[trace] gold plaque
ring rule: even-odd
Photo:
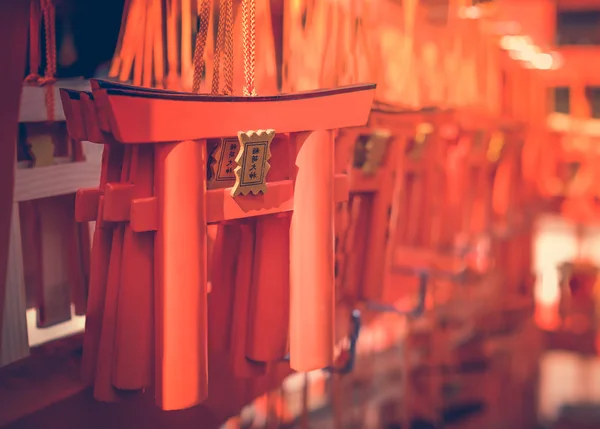
[[[487,154],[488,160],[491,162],[496,162],[500,159],[505,143],[504,133],[497,131],[492,134],[489,144]]]
[[[226,138],[222,138],[215,149],[212,154],[212,170],[211,184],[217,187],[225,187],[230,186],[236,180],[235,169],[237,164],[235,159],[240,149],[240,145],[239,140],[235,137],[228,137]]]
[[[375,174],[377,170],[382,163],[387,149],[388,143],[391,137],[391,133],[388,131],[377,130],[371,134],[366,144],[366,159],[362,167],[363,174],[370,175]]]
[[[418,160],[421,159],[427,145],[427,143],[434,131],[433,125],[429,123],[421,123],[417,125],[415,132],[415,136],[409,144],[405,152],[408,156],[414,160]]]
[[[415,134],[415,141],[417,145],[421,145],[425,143],[426,142],[428,137],[433,133],[434,129],[432,124],[428,123],[421,123],[417,125]]]
[[[27,139],[30,146],[30,152],[33,159],[32,166],[39,167],[54,165],[55,164],[54,153],[55,148],[52,136],[46,134],[44,135],[38,135],[32,136]]]
[[[271,156],[270,145],[275,135],[275,130],[257,130],[259,131],[238,132],[238,140],[240,144],[240,149],[235,160],[237,165],[234,171],[236,181],[231,192],[231,196],[246,195],[251,192],[256,195],[260,192],[265,193],[267,189],[266,182],[266,175],[270,168],[269,160]]]

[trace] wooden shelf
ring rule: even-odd
[[[61,195],[72,194],[81,188],[98,186],[99,181],[102,145],[83,142],[86,161],[64,163],[45,167],[31,168],[15,168],[15,185],[12,208],[11,221],[11,234],[9,244],[9,260],[7,278],[7,288],[4,313],[2,343],[0,350],[0,367],[19,360],[28,356],[31,340],[35,343],[37,337],[32,319],[28,324],[26,312],[24,277],[23,269],[19,207],[20,202]],[[82,320],[78,320],[79,325],[76,324],[68,329],[79,329]],[[56,330],[62,332],[66,326],[62,326]],[[28,339],[28,330],[33,336]],[[50,335],[50,330],[45,333]]]
[[[59,164],[51,166],[27,169],[16,169],[14,199],[15,202],[27,201],[42,198],[75,193],[80,188],[94,187],[98,186],[100,175],[100,165],[93,162],[72,162],[74,163]]]
[[[82,335],[75,335],[32,349],[30,357],[0,369],[0,427],[7,429],[23,429],[38,428],[53,429],[76,428],[99,429],[128,429],[132,427],[141,427],[149,429],[201,429],[214,428],[241,409],[243,404],[251,402],[253,398],[247,393],[236,392],[225,406],[223,399],[215,398],[199,406],[180,411],[162,412],[155,404],[153,392],[149,390],[142,394],[134,394],[118,403],[102,403],[93,399],[91,388],[79,380],[82,343]],[[216,358],[212,364],[217,370],[211,373],[219,383],[230,385],[232,391],[241,386]],[[274,380],[264,385],[265,392],[276,387],[282,380]]]
[[[32,86],[24,85],[22,91],[19,115],[19,122],[23,123],[32,122],[43,122],[48,120],[46,105],[46,87]],[[90,86],[89,81],[84,79],[62,79],[57,81],[53,86],[54,94],[54,106],[55,110],[54,121],[64,121],[65,117],[59,93],[59,88],[65,88],[83,91],[90,91]]]
[[[4,404],[0,413],[0,426],[4,427],[6,423],[35,412],[53,403],[85,389],[85,385],[78,381],[76,365],[83,337],[79,335],[54,342],[31,350],[31,355],[25,359],[0,369],[0,401]]]

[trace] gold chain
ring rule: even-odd
[[[206,45],[206,41],[209,28],[210,14],[210,0],[203,0],[201,4],[199,19],[199,26],[196,38],[193,61],[194,65],[193,86],[193,92],[195,93],[199,92],[204,72],[205,66],[204,54]]]
[[[243,0],[242,7],[243,46],[245,84],[244,91],[244,96],[256,96],[255,79],[255,64],[256,32],[256,7],[255,0]]]

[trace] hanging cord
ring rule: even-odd
[[[199,13],[199,28],[196,37],[193,61],[194,68],[193,83],[192,91],[195,93],[199,92],[205,69],[205,65],[204,54],[206,45],[206,41],[209,28],[210,16],[210,0],[202,0]]]
[[[45,102],[47,110],[47,121],[53,121],[55,117],[55,104],[54,89],[51,84],[55,82],[56,66],[56,57],[55,6],[52,0],[32,0],[30,4],[30,21],[29,38],[30,47],[29,62],[30,74],[26,77],[25,81],[29,83],[42,86],[47,85],[45,92]],[[46,69],[43,77],[39,76],[40,60],[41,55],[40,44],[40,30],[42,16],[44,21],[46,64]]]
[[[122,16],[118,39],[117,44],[113,58],[111,64],[109,71],[109,76],[114,77],[118,76],[121,65],[122,58],[121,54],[124,41],[127,23],[127,19],[130,9],[131,4],[131,0],[125,0]]]
[[[217,29],[217,35],[215,45],[215,51],[213,59],[213,68],[212,87],[211,92],[214,94],[218,94],[220,74],[220,67],[221,51],[223,50],[224,42],[225,23],[226,11],[226,0],[220,0],[219,5],[219,15]]]
[[[40,4],[39,0],[30,0],[29,43],[29,74],[26,78],[25,81],[29,83],[38,83],[40,77],[39,73],[40,63],[40,38],[41,16]]]
[[[360,80],[359,72],[360,72],[358,55],[356,53],[360,45],[364,48],[363,54],[368,66],[369,78],[378,77],[381,73],[380,45],[378,45],[377,50],[373,50],[371,37],[367,36],[368,32],[365,30],[364,17],[371,20],[371,11],[369,1],[359,0],[358,17],[355,35],[354,50],[354,67],[356,71],[356,78]]]
[[[47,111],[48,121],[53,121],[55,117],[54,87],[50,85],[55,82],[56,66],[56,42],[55,19],[55,6],[52,0],[41,0],[41,7],[44,20],[45,31],[46,65],[45,76],[38,81],[42,85],[51,84],[46,86],[45,97]]]
[[[255,77],[255,59],[256,55],[255,51],[256,45],[256,7],[255,0],[243,0],[242,7],[243,48],[244,64],[244,75],[245,79],[244,96],[256,96]]]
[[[55,7],[52,0],[41,0],[42,10],[44,20],[45,32],[46,56],[46,66],[45,75],[42,80],[42,84],[53,81],[56,73],[56,43],[55,34],[56,36],[55,27]]]
[[[410,105],[419,105],[419,88],[416,84],[415,58],[414,54],[415,50],[415,31],[418,7],[420,0],[410,0],[403,3],[403,31],[404,35],[400,49],[402,60],[405,66],[400,72],[399,80],[400,84],[400,88],[406,92]]]
[[[225,77],[225,86],[222,93],[226,95],[232,94],[233,90],[233,11],[232,0],[220,0],[219,9],[219,15],[217,35],[213,67],[214,67],[212,83],[212,94],[219,94],[220,66],[221,55],[225,55],[225,63],[223,70]]]
[[[233,44],[233,4],[232,0],[228,0],[226,3],[226,21],[225,19],[226,26],[224,46],[225,66],[224,70],[225,82],[223,92],[225,95],[229,95],[233,93],[233,75],[234,67]]]
[[[166,29],[167,51],[167,75],[165,84],[168,89],[179,88],[181,85],[181,80],[178,73],[179,59],[179,40],[177,32],[179,13],[179,0],[165,0],[166,2],[165,12],[166,16]],[[200,31],[208,31],[203,29],[202,25],[200,25]],[[143,4],[146,1],[141,0]]]

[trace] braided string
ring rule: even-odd
[[[55,20],[55,7],[52,0],[41,0],[41,6],[43,15],[45,30],[46,63],[45,76],[39,80],[41,85],[50,84],[55,81],[56,68],[56,43]],[[48,85],[45,92],[45,98],[48,120],[53,121],[55,117],[54,89],[52,85]]]
[[[244,96],[256,96],[255,77],[255,64],[256,32],[256,9],[255,0],[243,0],[242,7],[243,46],[244,64],[244,75],[245,79]]]
[[[227,33],[226,25],[227,11],[227,0],[220,0],[219,5],[219,14],[217,34],[213,65],[212,94],[218,94],[219,90],[220,70],[221,69],[220,62],[221,56],[224,49],[226,33]]]
[[[195,93],[199,92],[204,73],[205,68],[204,51],[205,53],[206,41],[209,27],[210,15],[210,0],[203,0],[201,4],[199,18],[199,28],[196,37],[193,61],[194,69],[192,91]]]
[[[31,83],[39,83],[40,75],[39,76],[40,60],[40,29],[41,25],[40,8],[40,4],[39,0],[31,0],[30,5],[29,41],[29,74],[24,81]]]
[[[56,72],[56,54],[55,21],[55,8],[52,0],[42,0],[42,5],[45,29],[46,59],[45,81],[49,81],[54,80]]]
[[[225,95],[229,95],[233,93],[233,80],[234,64],[233,41],[233,4],[232,0],[226,0],[225,23],[224,48],[225,63],[224,68],[225,81],[223,92]]]

